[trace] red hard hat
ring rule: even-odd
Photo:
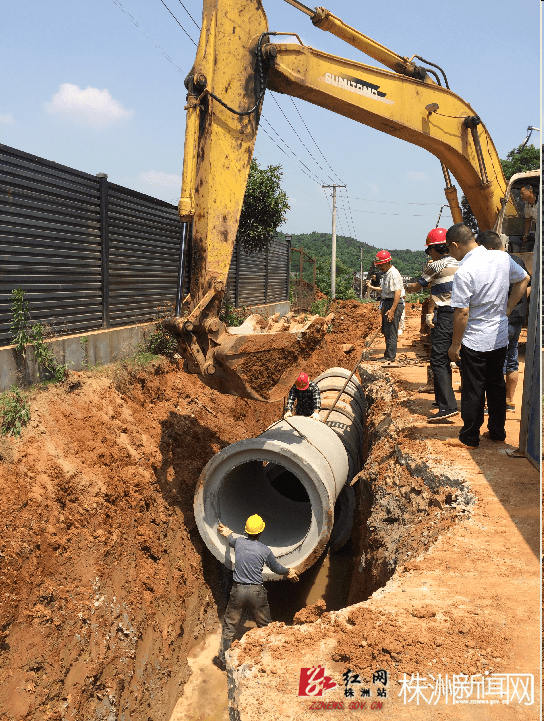
[[[385,263],[393,261],[392,260],[392,258],[389,252],[385,250],[384,250],[377,252],[374,264],[377,265]]]
[[[438,245],[442,245],[446,243],[446,236],[447,230],[443,228],[438,228],[438,227],[431,230],[428,234],[426,240],[426,246]]]
[[[301,372],[295,382],[296,387],[300,390],[306,390],[309,386],[309,378],[307,374],[303,372]]]

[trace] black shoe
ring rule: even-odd
[[[427,422],[431,423],[434,422],[440,421],[442,420],[458,414],[460,412],[457,410],[439,410],[436,414],[432,415],[427,418]]]
[[[437,402],[433,402],[431,405],[432,407],[439,408],[439,404]]]
[[[222,671],[226,671],[226,665],[225,661],[218,656],[216,656],[212,659],[212,663],[218,668]]]

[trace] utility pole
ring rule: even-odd
[[[335,300],[336,272],[336,187],[347,187],[344,185],[339,185],[333,184],[332,186],[324,185],[321,188],[333,188],[332,226],[332,246],[331,269],[331,299]]]

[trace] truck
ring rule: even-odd
[[[386,70],[333,55],[305,45],[296,33],[270,31],[261,0],[204,0],[201,32],[195,61],[184,83],[187,89],[186,124],[181,196],[178,206],[181,221],[192,228],[192,253],[190,291],[166,326],[178,339],[179,350],[189,372],[196,373],[205,384],[222,392],[271,402],[285,396],[302,363],[322,340],[328,323],[316,316],[299,325],[252,323],[241,329],[227,328],[218,318],[234,245],[264,97],[267,89],[302,99],[407,142],[423,147],[438,158],[443,172],[446,198],[455,223],[463,221],[453,177],[457,180],[482,230],[493,229],[510,236],[519,236],[520,206],[512,195],[521,182],[539,183],[539,171],[506,183],[498,154],[485,124],[470,105],[450,89],[444,69],[420,56],[402,57],[352,27],[322,7],[311,9],[297,0],[285,1],[310,17],[314,27],[330,33],[386,66]]]

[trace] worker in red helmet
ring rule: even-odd
[[[404,290],[402,278],[398,269],[393,266],[391,254],[386,249],[377,253],[373,264],[384,273],[381,283],[381,298],[382,332],[385,338],[386,346],[383,367],[398,367],[396,359],[399,325],[404,309]],[[372,289],[378,289],[371,286]]]
[[[319,416],[319,412],[321,408],[321,397],[319,388],[316,383],[310,381],[308,376],[305,372],[301,372],[289,392],[284,419],[293,416],[293,409],[296,401],[296,414],[310,417],[316,420],[320,420]]]
[[[453,334],[453,314],[454,310],[451,306],[451,296],[453,285],[453,277],[459,266],[458,261],[451,257],[446,242],[446,229],[436,227],[427,234],[425,252],[432,260],[425,268],[418,281],[407,286],[408,292],[415,292],[428,287],[431,295],[431,300],[436,312],[427,314],[427,323],[431,328],[431,348],[430,363],[434,378],[435,406],[438,410],[427,418],[428,422],[438,422],[458,414],[458,408],[452,385],[452,372],[448,350],[451,345]]]

